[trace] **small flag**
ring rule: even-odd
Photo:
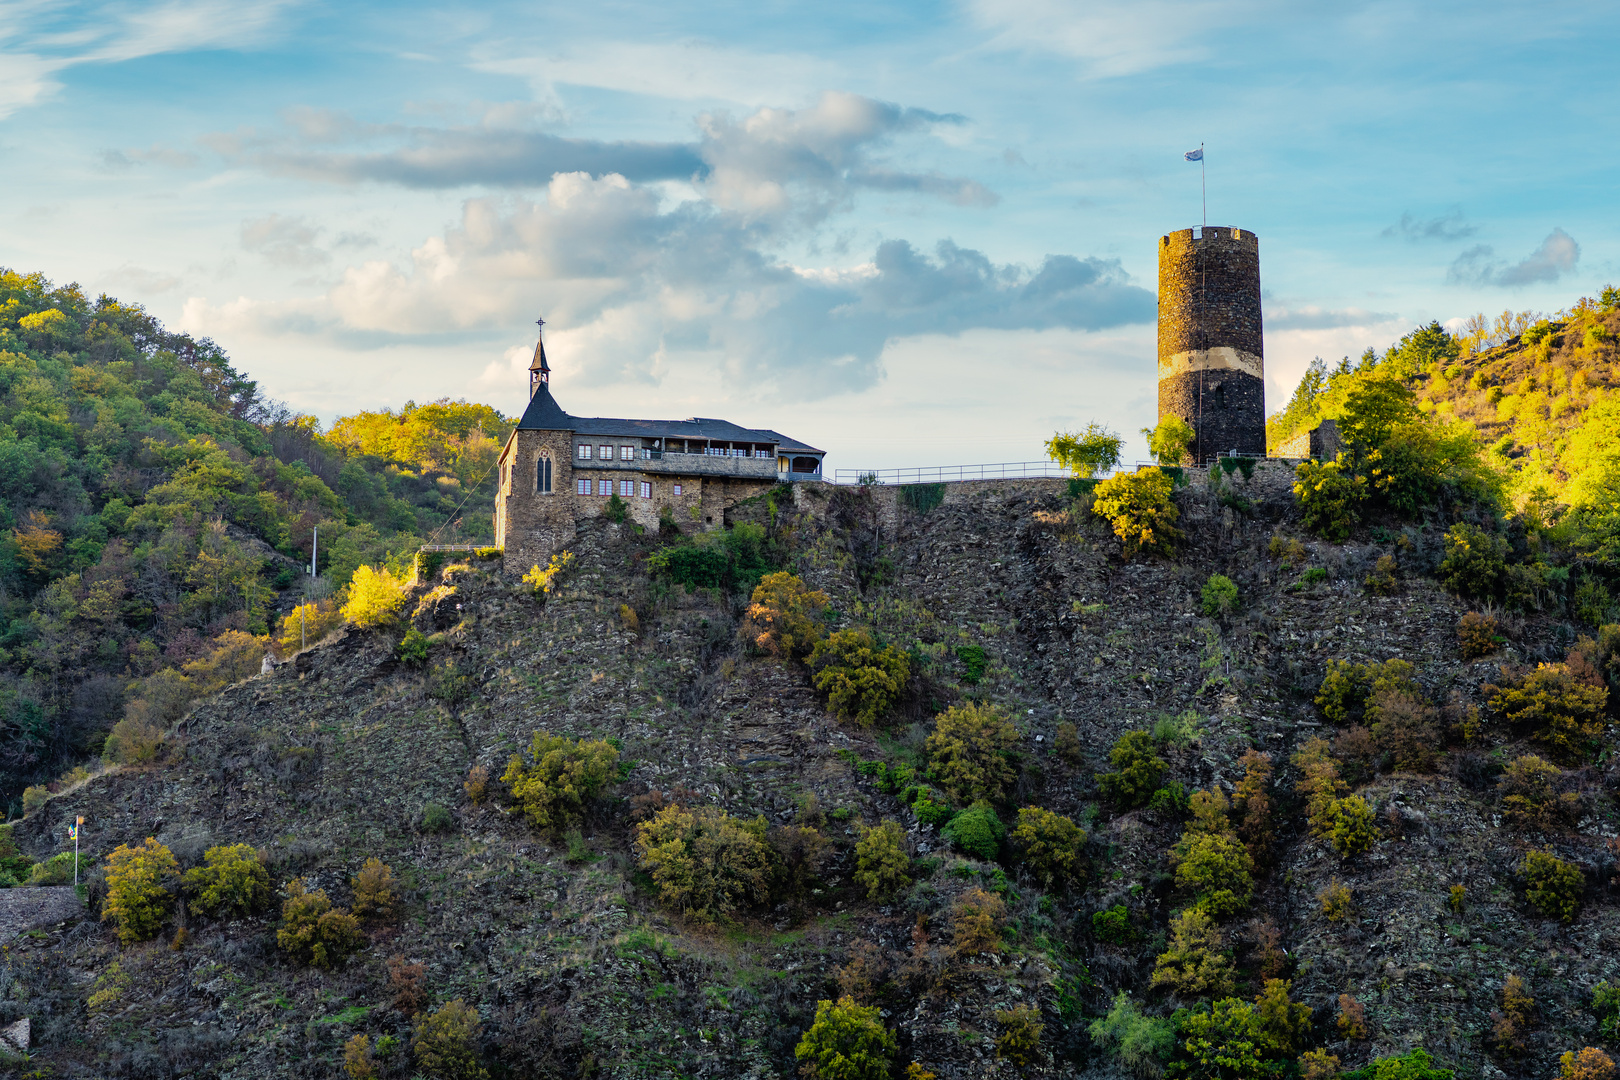
[[[78,824],[70,825],[68,830],[70,839],[76,840],[78,836]]]
[[[1204,151],[1202,147],[1198,149],[1184,153],[1185,160],[1190,162],[1203,160],[1204,156]]]

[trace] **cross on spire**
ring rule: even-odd
[[[543,342],[543,327],[546,321],[542,318],[537,318],[536,323],[542,330],[537,332],[537,343],[530,367],[530,390],[531,399],[541,387],[549,384],[550,369],[545,354]]]

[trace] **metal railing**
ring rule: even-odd
[[[1068,478],[1073,475],[1057,462],[1046,461],[903,468],[883,470],[836,470],[833,482],[840,484],[866,484],[895,485],[975,480],[1037,478]],[[1098,478],[1111,475],[1111,471],[1098,474]]]

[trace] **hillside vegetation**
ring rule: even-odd
[[[200,692],[255,671],[283,617],[302,599],[340,601],[350,576],[364,562],[402,567],[426,537],[468,543],[490,536],[491,485],[475,490],[511,424],[487,406],[445,401],[341,418],[330,430],[265,398],[213,342],[169,331],[139,308],[105,296],[90,301],[75,284],[56,288],[40,276],[0,271],[0,789],[16,813],[25,784],[43,782],[100,753],[108,733],[153,676],[203,665],[186,676]],[[301,576],[319,528],[321,577],[312,583]]]
[[[204,665],[146,677],[113,738],[144,728],[147,751],[38,795],[1,836],[0,927],[30,927],[0,958],[0,1025],[31,1019],[32,1069],[63,1077],[721,1077],[912,1080],[1031,1076],[1209,1080],[1611,1080],[1620,1041],[1620,630],[1603,508],[1568,495],[1605,457],[1526,495],[1525,469],[1423,401],[1400,349],[1459,346],[1433,326],[1340,388],[1344,457],[1299,465],[1245,461],[1092,477],[889,487],[782,486],[732,509],[718,532],[685,537],[592,516],[547,567],[509,565],[484,551],[399,581],[385,565],[357,569],[331,635],[265,674],[231,668],[227,640]],[[83,816],[83,918],[26,914],[76,869],[67,827]],[[194,680],[167,714],[163,687]]]

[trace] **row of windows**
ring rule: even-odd
[[[577,479],[576,484],[576,494],[583,496],[595,495],[608,498],[614,494],[614,486],[617,482],[619,496],[628,498],[637,496],[639,486],[639,498],[650,499],[653,494],[651,482],[625,480],[615,481],[603,479],[594,482],[589,479]],[[672,494],[679,497],[682,493],[683,485],[675,482],[672,486]]]
[[[576,444],[576,455],[578,460],[597,460],[610,461],[615,459],[615,446],[607,444],[594,445],[588,444]],[[754,449],[751,453],[749,449],[736,448],[706,447],[702,453],[712,456],[751,457],[758,459],[770,459],[774,453],[767,449]],[[655,451],[649,448],[620,444],[617,448],[617,459],[621,461],[648,460],[652,458]]]

